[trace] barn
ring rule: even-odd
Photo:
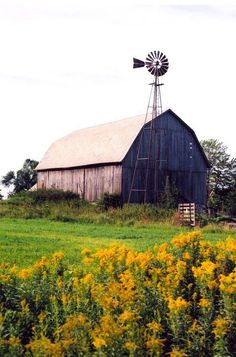
[[[37,167],[37,189],[43,189],[55,188],[72,191],[78,193],[86,200],[90,202],[96,201],[104,192],[115,193],[120,193],[123,202],[138,203],[146,202],[153,203],[158,203],[158,198],[164,190],[167,178],[178,190],[180,202],[193,202],[202,206],[206,205],[207,193],[206,184],[209,165],[208,161],[194,131],[170,109],[151,120],[142,115],[76,131],[58,140],[50,146]]]

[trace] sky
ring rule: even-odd
[[[126,0],[0,0],[0,118],[1,124],[0,153],[0,178],[10,170],[16,171],[21,168],[25,159],[40,160],[52,142],[76,130],[137,115],[146,112],[152,78],[146,68],[132,69],[133,56],[144,61],[149,52],[156,50],[163,52],[169,60],[169,71],[161,78],[163,110],[171,109],[194,130],[199,140],[213,138],[220,140],[228,147],[228,152],[232,157],[236,157],[235,123],[236,119],[235,93],[236,77],[236,52],[235,48],[236,22],[236,5],[229,2],[213,1],[193,3],[188,1]]]

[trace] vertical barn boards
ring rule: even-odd
[[[65,191],[69,190],[73,192],[78,193],[86,200],[90,202],[96,201],[100,197],[103,192],[114,192],[121,193],[121,174],[122,170],[121,165],[116,165],[101,165],[67,169],[51,169],[42,171],[38,171],[38,180],[37,189],[44,188],[50,189],[51,188],[61,189]]]
[[[148,183],[148,202],[155,203],[160,195],[164,190],[167,176],[169,176],[170,181],[174,182],[179,192],[180,202],[194,202],[199,205],[205,205],[207,197],[206,183],[209,164],[201,146],[193,130],[170,109],[154,119],[153,126],[150,155],[151,157],[151,168]],[[127,203],[138,147],[141,135],[141,131],[133,143],[123,161],[122,184],[122,189],[123,201]],[[135,187],[139,188],[145,175],[145,166],[142,162],[139,166],[139,174],[136,179]],[[147,153],[149,140],[148,135],[148,129],[143,136],[142,148],[143,154]],[[131,202],[135,203],[143,202],[143,193],[138,192],[131,198]],[[144,126],[148,127],[149,123]]]

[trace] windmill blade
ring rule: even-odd
[[[147,68],[150,73],[156,76],[160,76],[164,75],[167,71],[169,66],[169,63],[167,58],[162,52],[158,51],[154,51],[152,52],[151,52],[147,55],[145,64]]]
[[[145,66],[145,62],[136,58],[133,58],[133,68],[137,68],[144,67]]]

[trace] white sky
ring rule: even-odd
[[[40,160],[51,143],[57,139],[77,129],[137,115],[146,111],[152,77],[146,68],[132,70],[132,56],[145,60],[149,51],[160,50],[168,57],[170,66],[166,75],[161,78],[165,84],[162,88],[163,109],[170,108],[194,129],[199,139],[217,138],[225,143],[231,156],[236,157],[236,131],[235,127],[236,115],[235,95],[236,77],[236,5],[223,5],[219,0],[193,6],[190,1],[174,2],[151,0],[0,0],[0,114],[1,126],[0,149],[0,177],[10,170],[20,169],[26,158]]]

